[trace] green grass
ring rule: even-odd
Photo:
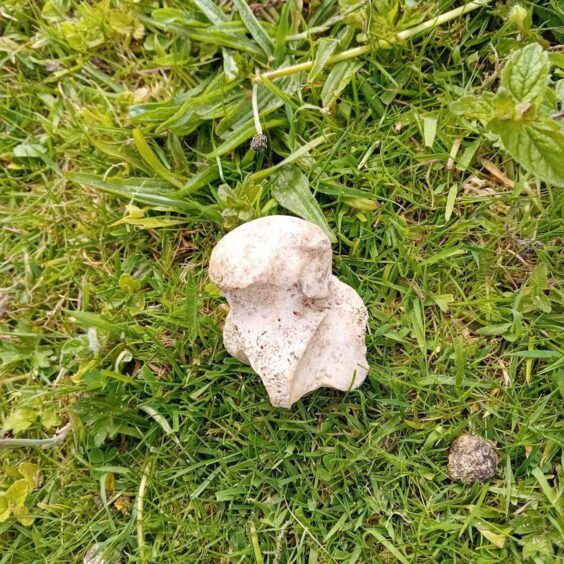
[[[245,29],[234,6],[243,2],[191,0],[79,2],[74,0],[4,0],[0,4],[0,412],[4,438],[47,439],[70,420],[73,432],[61,443],[46,449],[26,446],[0,450],[0,492],[22,477],[16,469],[23,461],[39,465],[43,479],[24,500],[35,522],[23,526],[12,516],[0,524],[0,562],[79,562],[96,542],[130,562],[557,562],[564,555],[564,401],[562,254],[563,190],[539,181],[516,164],[477,124],[454,116],[447,107],[466,93],[495,90],[503,64],[512,51],[538,39],[551,54],[553,83],[563,77],[564,16],[557,0],[526,3],[533,24],[520,32],[508,16],[511,2],[482,8],[401,44],[352,58],[339,79],[330,66],[258,84],[258,101],[270,148],[257,156],[247,146],[253,131],[250,76],[312,59],[333,46],[335,53],[382,38],[458,6],[454,1],[399,2],[399,17],[392,18],[394,0],[371,2],[340,18],[352,1],[271,2],[258,4]],[[206,275],[211,248],[225,232],[243,221],[284,210],[273,197],[274,165],[287,158],[304,173],[334,235],[334,272],[359,292],[369,308],[369,376],[359,391],[344,394],[322,388],[287,410],[272,408],[257,375],[224,352],[221,329],[227,305]],[[446,470],[449,445],[466,431],[496,442],[501,460],[498,474],[487,483],[465,486],[450,482]],[[307,37],[306,31],[329,21],[329,29]],[[546,103],[559,110],[555,96]]]

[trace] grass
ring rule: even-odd
[[[534,179],[472,123],[452,115],[447,106],[468,92],[494,90],[504,61],[513,50],[538,40],[551,52],[553,81],[562,79],[563,14],[556,0],[525,3],[532,22],[519,30],[505,3],[494,3],[388,49],[374,49],[337,67],[321,65],[323,57],[381,40],[458,6],[451,0],[420,3],[379,1],[350,8],[355,2],[265,2],[245,11],[242,1],[147,1],[3,0],[0,12],[0,161],[0,411],[4,439],[46,439],[70,421],[72,433],[53,447],[21,446],[1,450],[0,491],[22,479],[22,462],[36,464],[24,503],[35,520],[24,525],[11,516],[0,523],[0,562],[76,562],[98,542],[114,560],[137,562],[558,562],[564,552],[562,269],[562,190]],[[359,291],[369,309],[369,376],[360,390],[346,395],[324,388],[304,398],[290,411],[273,408],[254,371],[225,354],[221,331],[227,305],[206,275],[212,245],[228,230],[246,220],[283,210],[272,196],[276,167],[284,159],[303,171],[334,235],[334,273]],[[446,471],[448,447],[464,431],[495,441],[502,461],[496,477],[467,487],[450,481]],[[253,75],[313,60],[314,70],[257,81],[258,108],[270,148],[258,155],[247,148],[254,131],[251,101]]]

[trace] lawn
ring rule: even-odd
[[[559,562],[564,556],[564,342],[563,336],[564,136],[564,9],[559,0],[465,2],[460,0],[188,0],[0,0],[0,563],[127,562],[387,563],[394,562]],[[212,248],[223,235],[245,221],[275,213],[294,214],[316,221],[332,232],[334,274],[358,291],[369,309],[368,377],[360,389],[347,394],[323,388],[306,396],[289,410],[272,407],[256,373],[226,353],[221,335],[228,305],[206,271]],[[449,446],[465,432],[494,442],[501,460],[494,478],[468,485],[450,480],[447,469]],[[249,148],[258,117],[269,146],[260,153]],[[281,196],[280,174],[300,179],[300,191],[289,185]]]

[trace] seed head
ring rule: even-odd
[[[262,134],[255,134],[252,138],[250,142],[250,147],[256,152],[260,152],[264,151],[267,147],[267,139],[266,135]]]

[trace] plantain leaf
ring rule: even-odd
[[[330,228],[320,207],[310,190],[309,182],[300,169],[294,166],[285,167],[275,176],[272,187],[272,195],[277,200],[280,205],[302,218],[318,225],[327,235],[333,244],[336,242],[336,237]]]
[[[219,178],[219,168],[217,163],[208,163],[198,172],[191,178],[187,182],[180,191],[170,194],[170,196],[178,197],[192,194],[198,191],[202,188],[213,182]]]
[[[141,132],[137,127],[133,131],[133,138],[137,149],[143,159],[154,172],[178,188],[182,188],[185,183],[181,180],[176,178],[171,172],[167,170],[158,157],[151,148]]]
[[[220,215],[215,206],[201,204],[195,201],[181,200],[165,194],[160,194],[145,190],[141,181],[137,187],[127,180],[117,177],[106,177],[81,173],[66,173],[66,177],[75,182],[93,187],[107,193],[132,200],[138,202],[147,204],[161,208],[163,207],[189,214],[193,214],[211,221],[221,223],[222,221]],[[154,181],[151,179],[146,179],[150,183]]]
[[[338,44],[338,40],[335,38],[322,38],[317,43],[316,51],[312,67],[308,75],[307,81],[311,83],[318,76],[325,66],[329,58],[333,53]]]
[[[344,61],[335,65],[329,74],[327,78],[321,93],[322,104],[326,108],[331,107],[336,101],[338,97],[343,90],[362,66],[362,64],[357,61]]]
[[[208,19],[208,20],[214,24],[220,24],[224,22],[228,21],[228,19],[224,12],[211,0],[192,0],[196,6]]]
[[[235,0],[233,2],[236,6],[242,21],[245,25],[253,38],[256,42],[263,50],[267,56],[271,56],[274,45],[271,39],[262,27],[259,21],[257,20],[249,6],[245,0]]]
[[[92,138],[91,137],[91,142],[98,150],[110,156],[126,162],[136,168],[150,174],[150,169],[144,161],[139,157],[134,148],[121,144],[111,144]]]

